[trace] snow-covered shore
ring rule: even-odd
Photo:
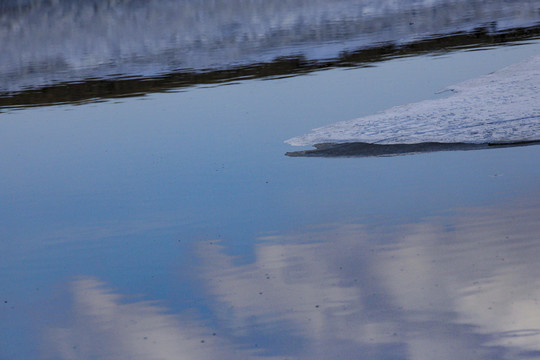
[[[534,26],[540,22],[539,0],[524,0],[509,2],[505,0],[411,0],[389,1],[367,0],[218,0],[208,1],[170,0],[143,1],[137,0],[44,1],[30,0],[0,0],[0,42],[2,49],[0,60],[0,93],[11,93],[63,83],[83,81],[87,79],[108,79],[122,77],[153,77],[180,71],[201,71],[225,69],[271,61],[280,57],[300,56],[311,61],[332,58],[344,52],[388,44],[404,44],[427,38],[483,27],[495,32],[521,27]]]
[[[352,120],[340,122],[312,130],[310,133],[289,139],[286,143],[296,146],[305,146],[318,144],[331,143],[409,144],[433,142],[442,143],[472,143],[476,144],[518,142],[540,140],[540,54],[487,75],[473,79],[448,87],[455,93],[448,97],[394,107],[380,113]]]

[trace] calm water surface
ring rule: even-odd
[[[221,72],[219,82],[198,81],[180,86],[147,74],[146,82],[159,81],[159,89],[137,83],[135,91],[93,94],[70,101],[61,95],[78,73],[67,69],[57,83],[35,73],[5,91],[6,104],[0,118],[0,359],[331,359],[530,359],[540,357],[540,264],[540,186],[540,146],[378,158],[287,158],[284,153],[293,149],[282,141],[318,126],[374,113],[395,105],[436,97],[440,88],[498,69],[540,52],[540,42],[532,37],[509,43],[463,45],[466,49],[430,50],[360,64],[317,67],[332,56],[329,43],[335,44],[335,38],[276,46],[271,50],[318,48],[329,50],[307,69],[295,68],[290,73],[234,80]],[[142,68],[176,73],[155,59],[152,47],[139,64],[128,56],[128,68],[143,75]],[[254,37],[249,53],[254,63],[261,64],[270,37]],[[121,87],[123,80],[110,77],[98,65],[78,68]],[[82,76],[80,92],[98,84]],[[376,10],[390,19],[401,9]],[[212,45],[194,41],[207,56]],[[357,28],[349,32],[333,32],[354,40]],[[390,35],[373,30],[372,40]],[[40,96],[49,90],[55,95],[46,101]],[[114,57],[107,46],[102,58]],[[259,30],[268,36],[273,24]],[[502,7],[492,1],[495,14]],[[4,59],[4,70],[14,64]],[[342,1],[343,12],[352,5]],[[74,47],[71,60],[80,55]],[[136,11],[155,11],[143,6]],[[35,44],[36,54],[44,50]]]

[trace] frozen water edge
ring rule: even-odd
[[[364,143],[373,144],[459,143],[481,144],[494,143],[508,143],[540,140],[540,54],[487,75],[476,78],[448,87],[454,94],[446,98],[430,100],[394,107],[377,114],[347,121],[340,122],[312,130],[310,133],[287,140],[286,143],[295,146],[304,146],[320,144]]]
[[[403,155],[410,155],[424,153],[443,151],[464,151],[469,150],[492,149],[504,147],[509,147],[535,145],[540,145],[540,139],[533,141],[526,141],[499,143],[448,143],[428,142],[409,144],[374,144],[357,142],[343,143],[316,144],[315,149],[287,152],[285,155],[292,157],[385,157]]]

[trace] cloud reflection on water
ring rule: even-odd
[[[239,264],[218,242],[199,244],[197,254],[201,261],[199,274],[210,306],[211,320],[170,314],[152,302],[122,302],[122,297],[104,289],[103,284],[93,279],[81,279],[74,282],[73,324],[62,330],[55,330],[53,338],[60,358],[69,359],[92,355],[100,358],[163,359],[184,357],[192,359],[227,358],[255,358],[261,355],[290,357],[300,359],[356,358],[447,359],[511,359],[532,357],[540,352],[540,265],[537,260],[540,252],[540,206],[530,201],[492,208],[464,209],[456,215],[432,217],[418,223],[402,225],[345,224],[320,226],[301,233],[260,238],[255,246],[255,261]],[[227,335],[201,343],[214,331]],[[261,343],[257,353],[244,350]],[[208,327],[210,321],[217,329]]]
[[[517,207],[466,210],[459,216],[428,219],[424,222],[387,229],[357,225],[331,226],[326,231],[277,237],[257,244],[255,263],[235,266],[232,259],[215,247],[206,247],[200,252],[205,260],[203,277],[210,295],[216,298],[219,309],[235,309],[219,315],[226,318],[232,331],[251,323],[271,327],[278,333],[285,323],[291,335],[302,338],[306,344],[299,358],[326,358],[339,355],[345,348],[349,357],[356,357],[368,350],[382,354],[399,350],[400,357],[410,359],[472,359],[515,358],[527,352],[540,351],[540,266],[537,261],[540,248],[537,238],[540,233],[540,207]]]
[[[224,352],[242,358],[249,357],[249,352],[236,351],[221,338],[214,335],[211,330],[186,317],[181,318],[167,313],[165,308],[151,301],[126,302],[124,297],[105,288],[105,284],[93,278],[83,278],[72,282],[73,302],[71,324],[63,328],[53,329],[47,333],[49,351],[51,358],[64,359],[158,359],[219,359]]]

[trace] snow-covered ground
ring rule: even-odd
[[[434,36],[486,27],[492,32],[538,24],[540,20],[540,0],[509,1],[505,0],[367,0],[158,0],[151,1],[133,0],[44,1],[31,0],[0,0],[0,42],[3,51],[0,60],[0,93],[11,93],[66,82],[124,77],[153,77],[178,71],[195,71],[224,69],[270,61],[280,57],[299,56],[312,60],[334,58],[343,52],[376,46],[382,43],[402,44]]]
[[[395,107],[374,115],[337,123],[312,130],[310,133],[287,140],[290,145],[303,146],[327,143],[350,143],[357,142],[375,144],[410,144],[430,142],[449,143],[475,143],[475,144],[516,142],[540,140],[540,54],[488,75],[472,79],[450,87],[454,93],[449,97],[419,102]]]

